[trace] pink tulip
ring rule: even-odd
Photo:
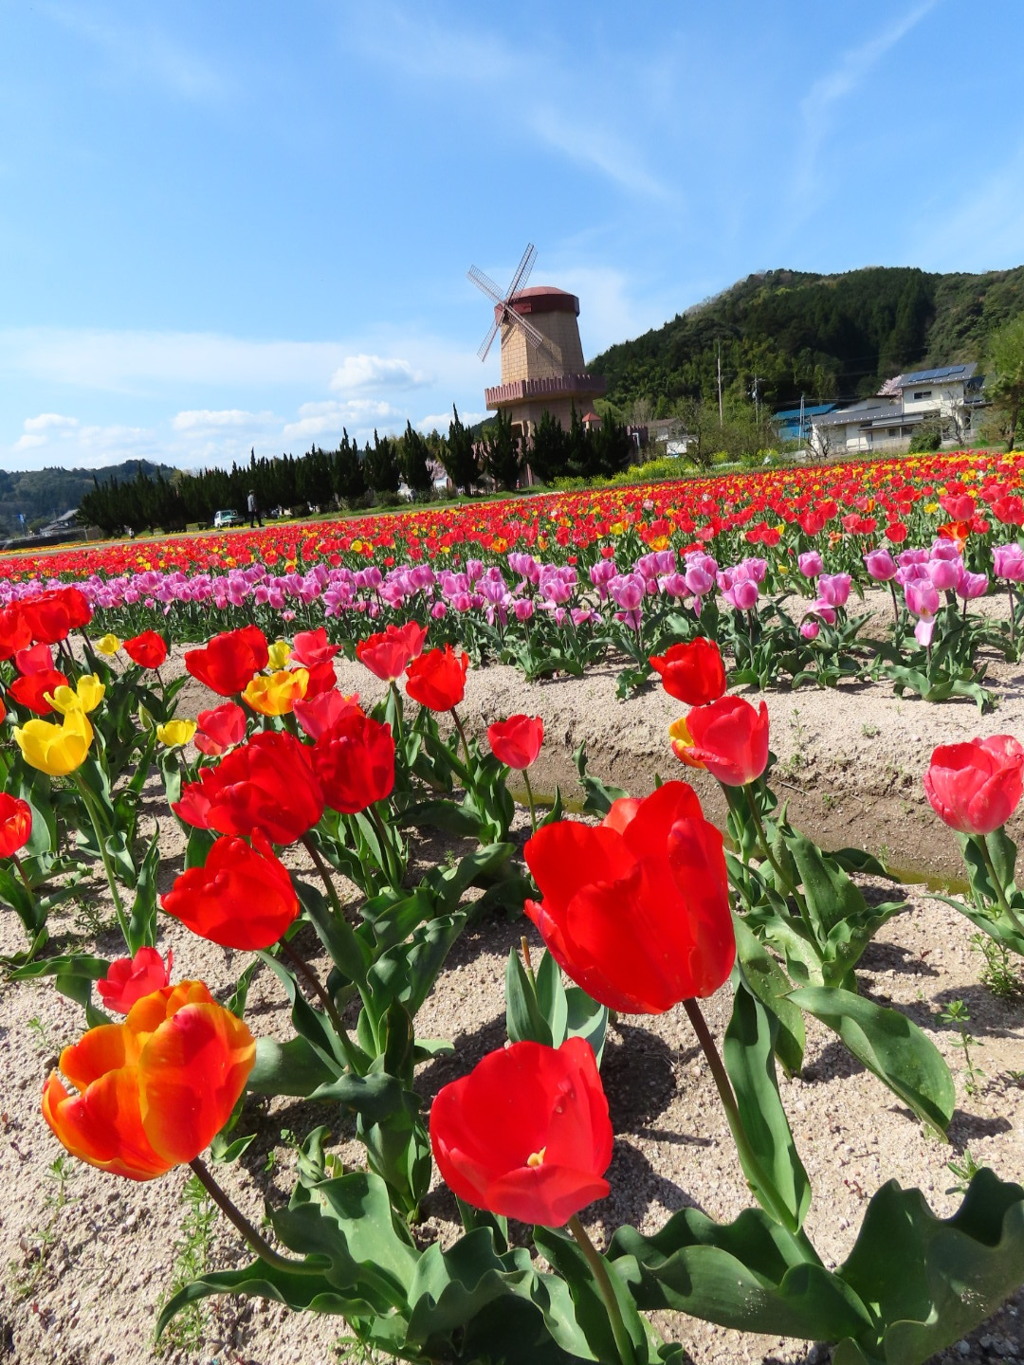
[[[869,577],[874,581],[883,582],[889,581],[897,575],[897,566],[892,556],[888,550],[880,548],[868,552],[863,557]]]
[[[798,556],[799,573],[808,578],[817,578],[824,570],[822,557],[818,551],[813,550],[802,553]]]

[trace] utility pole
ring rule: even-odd
[[[720,429],[724,426],[723,404],[722,391],[721,347],[721,346],[719,339],[717,350],[717,388],[719,419]]]
[[[802,392],[800,403],[800,411],[799,426],[800,440],[806,444],[804,407],[805,409],[805,397]]]

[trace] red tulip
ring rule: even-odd
[[[1018,741],[1006,734],[938,747],[933,752],[930,765],[923,778],[926,795],[934,810],[947,825],[967,835],[986,835],[1004,824],[1017,808],[1024,790],[1024,751]]]
[[[223,696],[231,696],[242,691],[256,672],[266,667],[269,659],[269,649],[263,632],[254,624],[236,630],[215,635],[204,647],[188,651],[184,655],[185,666],[188,672],[215,692]]]
[[[384,632],[376,633],[356,645],[356,657],[377,677],[385,681],[394,681],[402,674],[412,661],[420,655],[428,628],[412,621],[401,627],[389,625]]]
[[[334,726],[344,715],[353,710],[359,710],[359,693],[344,695],[335,690],[314,694],[312,698],[296,701],[293,709],[297,720],[304,733],[317,740]]]
[[[147,630],[139,635],[124,641],[123,648],[134,663],[146,669],[157,669],[164,663],[168,654],[168,646],[163,637],[153,630]]]
[[[25,675],[50,671],[54,670],[53,654],[50,645],[43,643],[16,651],[14,657],[15,667],[19,673]]]
[[[414,660],[407,669],[406,691],[413,700],[435,711],[449,711],[460,702],[464,696],[465,680],[469,664],[468,655],[464,653],[456,654],[449,644],[442,649],[434,649]]]
[[[321,786],[326,804],[333,809],[346,814],[353,814],[390,795],[394,787],[395,769],[395,746],[390,727],[371,718],[355,707],[351,707],[317,741],[312,750],[313,765]]]
[[[50,714],[54,709],[46,699],[47,694],[52,695],[58,687],[68,686],[68,679],[61,671],[51,670],[29,673],[15,678],[8,688],[8,695],[19,704],[40,715]]]
[[[319,665],[328,663],[338,654],[340,646],[330,644],[324,626],[314,630],[296,633],[293,639],[290,661],[312,670]]]
[[[243,1090],[255,1060],[255,1043],[245,1024],[214,1001],[202,982],[183,982],[143,996],[131,1008],[124,1023],[95,1027],[60,1055],[60,1070],[78,1093],[70,1094],[54,1072],[43,1092],[42,1111],[48,1125],[69,1152],[92,1165],[135,1180],[148,1180],[196,1157],[225,1124]]]
[[[5,792],[0,792],[0,858],[7,858],[18,852],[30,840],[32,829],[32,810],[28,803]]]
[[[725,786],[742,786],[760,777],[768,763],[769,719],[766,704],[762,701],[757,711],[742,697],[726,696],[690,711],[686,717],[671,726],[672,747],[676,757],[689,766],[706,769]]]
[[[550,950],[567,974],[597,1000],[622,1012],[661,1013],[686,998],[710,996],[729,976],[735,953],[722,834],[704,818],[697,796],[686,783],[670,781],[643,800],[616,802],[599,828],[565,820],[544,827],[526,843],[525,858],[544,899],[526,901],[525,908]]]
[[[17,651],[29,647],[32,639],[29,621],[19,609],[19,604],[16,602],[0,610],[0,659],[11,658]]]
[[[193,741],[198,751],[208,756],[219,756],[243,740],[246,732],[247,718],[244,709],[234,702],[227,702],[213,709],[200,712],[197,718],[197,729]]]
[[[665,691],[671,696],[690,706],[699,706],[719,698],[724,694],[726,687],[725,669],[718,643],[704,637],[698,637],[690,642],[672,645],[662,656],[650,656],[650,662],[659,674]]]
[[[112,962],[105,978],[97,981],[97,990],[106,1008],[115,1012],[127,1014],[136,1001],[169,984],[173,961],[173,950],[168,950],[166,962],[155,948],[143,945],[133,957],[118,959]]]
[[[526,1222],[558,1226],[611,1189],[604,1175],[611,1160],[613,1137],[607,1103],[592,1050],[584,1039],[573,1037],[556,1049],[532,1042],[520,1042],[487,1055],[468,1075],[440,1089],[430,1113],[430,1132],[435,1161],[444,1180],[459,1198],[478,1208]]]
[[[36,642],[54,644],[66,638],[71,629],[87,624],[93,614],[87,600],[79,589],[70,586],[43,593],[35,597],[23,599],[17,606],[27,624],[31,639]]]
[[[528,717],[523,713],[488,726],[488,741],[495,756],[507,767],[522,771],[534,764],[542,746],[544,729],[542,717]]]
[[[225,836],[215,840],[203,867],[189,868],[177,877],[171,890],[161,898],[161,907],[199,936],[225,947],[248,950],[263,950],[276,943],[299,915],[299,902],[288,871],[276,857],[266,839],[258,830],[252,837],[252,847],[241,837]]]
[[[250,835],[258,831],[273,843],[288,844],[300,838],[319,821],[325,804],[312,765],[309,748],[288,733],[267,731],[258,734],[226,755],[216,767],[203,767],[198,782],[183,784],[180,800],[171,807],[186,822],[224,834]]]

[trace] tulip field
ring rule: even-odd
[[[29,1169],[47,1171],[36,1225],[19,1202],[0,1315],[8,1357],[77,1365],[156,1359],[242,1363],[253,1311],[280,1359],[636,1365],[786,1358],[860,1365],[1017,1358],[1013,1324],[1024,1307],[1024,901],[1011,834],[1024,793],[1024,733],[1012,734],[1024,641],[1024,456],[962,453],[771,471],[7,557],[0,586],[0,862],[7,1044],[44,1062],[1,1112],[11,1190]],[[926,902],[902,884],[892,850],[829,840],[801,822],[799,746],[783,753],[780,698],[825,697],[833,711],[792,700],[790,734],[820,714],[842,769],[888,725],[892,752],[937,737],[910,775],[918,816],[956,859],[958,872]],[[81,1272],[90,1239],[107,1248],[110,1282],[151,1303],[147,1341],[122,1357],[117,1324],[85,1322]],[[563,689],[603,687],[625,750],[613,784],[584,705],[572,727],[553,719]],[[142,1275],[147,1228],[185,1201],[178,1240]],[[648,716],[658,715],[656,781],[644,781],[628,747]],[[822,793],[824,808],[852,799],[853,781]]]

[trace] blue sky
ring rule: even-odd
[[[753,271],[776,267],[836,271],[872,264],[978,271],[1024,262],[1024,125],[1013,64],[1024,45],[1024,4],[993,0],[973,12],[952,0],[719,0],[715,2],[523,0],[511,7],[456,0],[151,0],[0,0],[0,467],[97,466],[140,455],[186,468],[335,444],[343,426],[361,441],[373,432],[448,425],[452,402],[471,421],[483,415],[483,386],[499,382],[498,346],[482,366],[475,353],[491,319],[488,302],[465,277],[474,263],[504,286],[529,241],[539,249],[532,279],[578,293],[585,355],[647,330]]]

